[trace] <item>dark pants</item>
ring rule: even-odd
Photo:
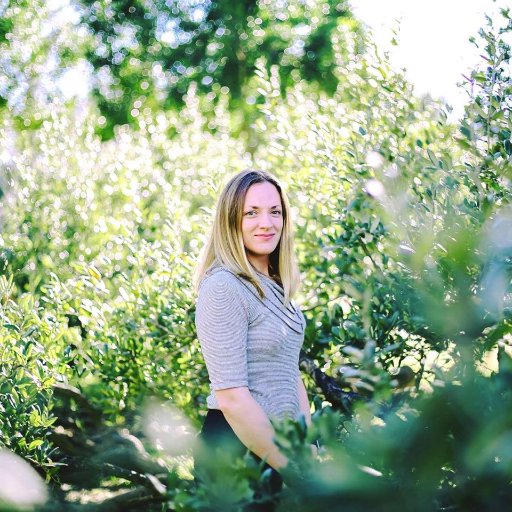
[[[220,447],[223,453],[232,459],[243,456],[247,452],[247,448],[243,444],[236,435],[220,410],[213,409],[209,409],[200,432],[199,436],[202,442],[210,448],[215,448]],[[282,489],[283,481],[281,475],[274,469],[265,463],[261,471],[270,470],[269,485],[271,495],[275,495]],[[265,503],[254,503],[243,510],[249,512],[273,512],[276,508],[277,501],[275,497],[271,502]],[[200,476],[200,472],[202,463],[200,458],[196,458],[196,477]],[[249,452],[252,457],[260,464],[261,460],[256,454]],[[259,495],[255,492],[255,499]]]

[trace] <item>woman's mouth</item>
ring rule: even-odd
[[[270,234],[266,235],[255,235],[258,237],[264,240],[268,240],[270,239],[275,235],[273,234]]]

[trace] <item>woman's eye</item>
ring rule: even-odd
[[[257,212],[254,210],[252,210],[247,212],[243,215],[248,216],[253,216],[257,215]],[[272,210],[271,213],[273,215],[280,215],[283,213],[279,210]]]

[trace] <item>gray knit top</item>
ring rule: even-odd
[[[254,285],[222,266],[213,265],[206,273],[200,283],[196,307],[196,329],[209,376],[211,392],[207,399],[207,408],[219,409],[214,391],[235,387],[247,386],[251,394],[270,418],[281,419],[287,417],[294,419],[299,416],[298,382],[299,372],[299,354],[304,338],[305,319],[301,311],[292,301],[286,308],[283,304],[284,294],[282,287],[272,279],[258,272],[258,277],[266,297],[261,300]]]

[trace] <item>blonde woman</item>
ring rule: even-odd
[[[292,221],[288,199],[277,179],[266,171],[247,170],[233,176],[225,186],[219,197],[212,229],[194,278],[197,295],[196,312],[196,329],[209,376],[211,392],[207,399],[208,410],[201,433],[204,442],[213,444],[221,437],[231,437],[272,468],[274,487],[279,488],[281,483],[279,471],[289,463],[273,441],[274,432],[270,419],[297,418],[302,414],[309,425],[311,421],[309,400],[298,368],[299,354],[304,338],[305,318],[292,299],[299,285],[299,275],[294,250]]]

